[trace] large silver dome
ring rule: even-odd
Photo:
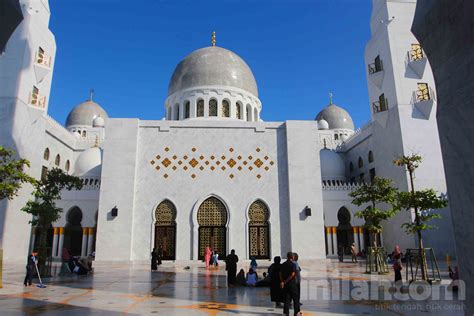
[[[315,120],[319,121],[323,118],[328,124],[330,129],[345,129],[354,130],[354,124],[352,119],[348,112],[342,108],[336,105],[331,103],[318,113]]]
[[[199,49],[191,53],[178,64],[172,76],[168,89],[168,96],[178,91],[194,87],[218,85],[239,88],[244,90],[258,97],[258,91],[256,82],[251,70],[244,60],[234,53],[226,49],[213,46]]]
[[[98,104],[90,100],[80,104],[73,109],[69,114],[66,120],[66,127],[75,126],[92,126],[95,118],[99,116],[105,119],[108,118],[106,111]]]

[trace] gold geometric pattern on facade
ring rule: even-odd
[[[168,167],[171,163],[171,161],[167,158],[165,158],[162,162],[163,166]]]
[[[210,155],[199,152],[196,147],[191,148],[191,152],[184,154],[174,154],[169,146],[162,149],[167,152],[164,156],[162,152],[154,157],[156,158],[149,161],[150,165],[157,171],[169,169],[179,172],[180,169],[183,173],[194,169],[199,172],[191,175],[191,179],[196,179],[200,173],[207,170],[225,172],[229,179],[233,179],[237,176],[231,173],[231,169],[235,168],[241,172],[244,168],[250,172],[255,171],[261,168],[262,171],[268,172],[275,163],[271,160],[269,156],[262,153],[262,148],[256,148],[254,152],[247,156],[248,160],[243,157],[245,153],[240,154],[233,148],[228,148],[229,155],[224,155],[217,153]],[[262,178],[262,172],[253,174],[258,179]],[[169,177],[170,173],[163,173],[162,176],[166,179]]]
[[[193,159],[189,161],[189,163],[193,168],[197,166],[196,165],[198,164],[198,161],[196,159],[192,158]]]

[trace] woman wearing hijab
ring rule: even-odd
[[[205,249],[204,256],[204,260],[206,265],[206,269],[210,268],[209,267],[212,251],[211,250],[208,245]]]
[[[398,244],[395,248],[395,249],[392,254],[393,267],[395,274],[395,282],[402,281],[401,270],[402,270],[401,255],[400,247]]]

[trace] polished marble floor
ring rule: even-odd
[[[108,315],[123,314],[142,315],[147,314],[170,315],[282,315],[282,309],[275,307],[270,301],[269,288],[227,287],[224,266],[218,269],[206,270],[200,262],[165,262],[157,272],[150,273],[148,265],[131,264],[95,265],[93,274],[86,276],[55,276],[45,280],[46,288],[23,287],[24,266],[5,266],[3,272],[3,287],[0,291],[0,315]],[[393,273],[386,275],[366,275],[364,263],[339,262],[328,259],[313,261],[301,261],[303,283],[301,291],[303,315],[445,315],[463,315],[464,301],[449,297],[452,292],[443,292],[448,283],[447,276],[443,273],[444,280],[437,287],[429,290],[433,293],[440,291],[440,299],[433,297],[428,298],[412,293],[399,294],[388,282],[393,279]],[[259,276],[268,268],[270,261],[260,261],[258,270]],[[248,269],[248,262],[241,262],[239,268]]]

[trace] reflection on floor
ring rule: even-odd
[[[271,315],[282,314],[282,309],[274,307],[270,300],[269,288],[227,287],[225,266],[207,271],[200,262],[165,262],[157,272],[150,273],[148,265],[135,265],[117,264],[108,266],[96,264],[94,274],[87,276],[56,276],[45,280],[47,288],[23,287],[24,266],[5,266],[3,287],[0,291],[0,314],[53,315],[76,315],[129,313],[135,315],[150,314],[173,315]],[[463,314],[464,301],[451,298],[452,292],[445,291],[448,284],[447,276],[443,274],[444,280],[421,293],[404,293],[392,287],[393,272],[382,276],[364,274],[365,268],[364,263],[342,263],[327,259],[328,260],[301,261],[303,281],[301,287],[302,307],[303,315],[341,315],[345,314],[400,315],[420,315],[433,314],[454,316]],[[260,260],[258,270],[259,277],[268,269],[270,262]],[[239,268],[249,269],[249,262],[242,262]],[[427,293],[430,298],[423,297]],[[436,298],[437,292],[441,298]]]

